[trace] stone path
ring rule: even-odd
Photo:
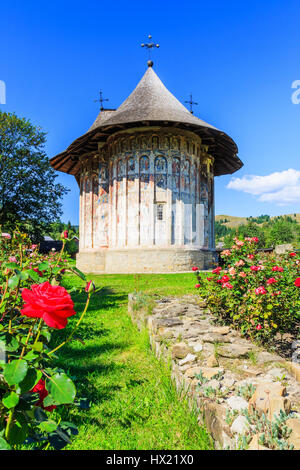
[[[157,355],[166,359],[170,358],[172,365],[172,375],[179,391],[188,395],[191,404],[196,404],[199,411],[199,421],[205,423],[215,442],[216,448],[225,448],[274,449],[289,448],[300,449],[300,364],[286,361],[283,357],[262,349],[241,337],[240,333],[227,326],[217,325],[215,316],[210,313],[204,302],[199,302],[198,296],[185,296],[181,298],[164,298],[156,300],[150,316],[148,306],[140,305],[136,296],[129,294],[129,312],[133,320],[141,327],[145,325],[149,330],[152,347]]]

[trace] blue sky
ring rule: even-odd
[[[292,104],[292,83],[300,77],[299,45],[300,37],[298,1],[215,1],[211,3],[200,1],[160,1],[96,2],[60,1],[44,2],[15,0],[1,5],[1,46],[0,79],[6,83],[6,104],[0,105],[3,111],[13,111],[28,118],[48,132],[47,153],[51,157],[62,151],[76,138],[85,132],[97,116],[98,104],[93,102],[101,88],[109,99],[108,106],[117,107],[130,94],[146,70],[147,53],[140,46],[150,33],[161,48],[153,52],[154,69],[170,91],[183,103],[191,91],[199,105],[194,109],[197,116],[228,133],[237,142],[244,167],[232,177],[228,175],[216,178],[216,213],[243,216],[300,212],[300,104]],[[60,173],[57,179],[72,190],[65,198],[63,220],[78,223],[78,186],[73,176]]]

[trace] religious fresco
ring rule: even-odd
[[[165,245],[200,245],[211,246],[213,229],[213,208],[213,177],[205,161],[201,166],[196,154],[200,148],[193,140],[173,135],[150,134],[124,138],[112,142],[110,149],[110,162],[105,162],[102,155],[98,167],[87,163],[94,168],[81,183],[83,197],[81,205],[85,214],[90,213],[92,217],[85,215],[85,248],[112,246]],[[188,146],[191,153],[187,156],[183,149]],[[158,150],[160,146],[169,148],[165,150]],[[203,210],[196,205],[201,201]],[[132,151],[133,146],[139,147]],[[161,212],[156,209],[162,207]]]

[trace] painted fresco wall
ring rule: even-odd
[[[107,147],[101,150],[100,154],[92,157],[82,158],[82,171],[80,183],[80,249],[117,248],[144,246],[183,246],[214,248],[214,192],[212,159],[203,147],[198,136],[186,131],[161,129],[142,133],[138,132],[124,135],[120,133],[109,138]]]

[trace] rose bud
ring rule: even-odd
[[[85,288],[85,292],[86,292],[90,293],[95,291],[95,285],[93,281],[88,281]]]
[[[61,238],[66,239],[68,238],[68,230],[66,230],[61,233]]]

